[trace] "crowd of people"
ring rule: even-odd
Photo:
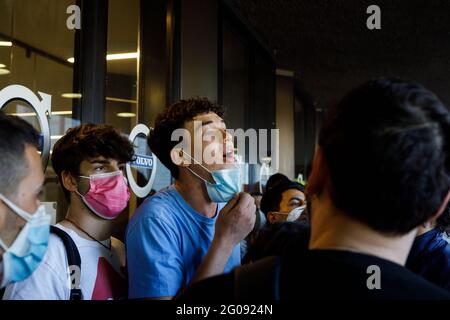
[[[261,299],[450,299],[450,240],[448,234],[450,223],[450,111],[436,95],[419,84],[396,79],[378,79],[369,81],[347,93],[337,105],[331,108],[320,132],[310,175],[304,185],[278,172],[269,178],[263,192],[243,193],[240,168],[235,165],[233,140],[227,133],[223,107],[204,98],[182,100],[170,106],[157,117],[148,138],[148,146],[172,175],[174,183],[148,197],[134,212],[127,226],[124,243],[112,236],[114,221],[128,205],[130,193],[124,171],[124,165],[134,159],[134,146],[121,132],[106,124],[84,124],[71,129],[54,145],[50,160],[69,205],[66,217],[50,227],[50,217],[39,199],[44,185],[44,175],[39,154],[39,135],[29,123],[20,118],[0,112],[0,278],[5,300],[179,299],[183,301]],[[219,150],[224,155],[221,162],[207,163],[197,156],[194,147],[180,148],[178,142],[171,139],[172,132],[185,128],[193,137],[198,129],[205,135],[212,130],[220,133],[224,139],[204,141],[200,150]]]

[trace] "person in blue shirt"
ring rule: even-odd
[[[441,287],[450,291],[450,245],[446,230],[450,225],[450,206],[448,206],[445,213],[440,216],[435,223],[428,223],[421,227],[411,249],[406,265],[407,268],[420,275],[429,281]]]
[[[240,170],[234,166],[234,148],[222,117],[224,113],[222,107],[207,100],[198,98],[181,101],[169,107],[157,117],[154,128],[148,137],[148,144],[151,150],[170,171],[175,180],[174,184],[148,198],[136,211],[127,228],[125,240],[126,244],[129,282],[129,298],[171,299],[191,283],[229,271],[240,264],[240,251],[239,244],[253,228],[256,208],[254,200],[249,194],[241,193]],[[180,129],[190,137],[200,133],[201,143],[191,147],[190,143],[180,146],[178,140],[173,141],[172,135]],[[204,151],[209,151],[220,157],[219,161],[204,161]],[[217,134],[221,139],[201,139],[208,134]],[[199,150],[203,158],[196,157]]]

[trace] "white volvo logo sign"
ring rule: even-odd
[[[26,102],[33,108],[37,115],[43,139],[41,149],[41,156],[44,169],[45,170],[47,166],[50,152],[50,136],[49,119],[51,115],[51,95],[40,92],[39,91],[37,96],[33,91],[22,85],[10,85],[0,91],[0,110],[13,100],[20,100]]]
[[[136,159],[132,162],[126,164],[126,171],[129,184],[132,190],[137,197],[142,198],[146,197],[150,192],[152,188],[155,177],[157,167],[157,163],[156,158],[153,153],[151,156],[139,154],[135,154]],[[132,173],[131,167],[142,168],[152,170],[149,181],[147,183],[144,187],[140,187],[135,180]],[[129,139],[133,144],[134,141],[139,134],[142,134],[148,137],[150,130],[146,125],[142,124],[137,124],[133,129],[130,134]]]
[[[39,91],[37,95],[27,87],[20,85],[10,85],[0,91],[0,110],[10,102],[16,100],[24,101],[30,105],[36,113],[41,130],[42,141],[41,142],[41,155],[44,171],[47,166],[49,158],[51,144],[49,122],[51,115],[51,95]],[[150,156],[146,155],[136,154],[136,159],[132,162],[126,164],[126,171],[129,183],[132,190],[137,197],[144,198],[149,194],[152,188],[155,177],[157,164],[156,158],[153,154]],[[131,167],[142,168],[151,170],[151,175],[149,181],[144,187],[140,187],[135,180],[132,174]],[[129,138],[133,142],[140,133],[148,137],[150,130],[148,127],[142,124],[138,124],[131,132]]]

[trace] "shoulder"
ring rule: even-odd
[[[127,228],[127,233],[133,230],[138,229],[144,226],[154,226],[156,222],[162,223],[167,226],[174,226],[179,215],[178,212],[182,209],[176,198],[174,187],[169,187],[157,193],[151,197],[146,199],[136,210],[131,219]]]
[[[64,244],[60,237],[52,233],[51,233],[49,237],[48,247],[44,258],[43,263],[47,263],[49,266],[63,268],[65,273],[67,262],[67,256]]]
[[[158,192],[151,197],[146,199],[137,209],[131,220],[131,221],[148,218],[164,218],[171,215],[172,213],[176,212],[176,210],[180,205],[177,200],[176,190],[172,186]]]
[[[66,249],[64,244],[61,238],[57,235],[53,233],[50,233],[49,238],[47,250],[43,260],[41,264],[42,269],[46,269],[52,271],[53,275],[62,278],[60,279],[66,281],[65,277],[66,275],[68,262]],[[39,273],[36,273],[36,276],[39,276]],[[55,226],[59,228],[59,224]],[[35,272],[31,275],[34,276]]]
[[[234,272],[228,273],[212,277],[195,283],[191,285],[178,296],[176,300],[187,301],[193,301],[197,300],[202,301],[215,301],[219,302],[228,301],[234,300],[235,296],[234,293],[235,291]],[[213,296],[210,292],[214,292]],[[218,287],[221,290],[217,290]]]
[[[442,300],[450,300],[450,292],[430,282],[423,278],[406,269],[404,274],[406,281],[410,281],[406,286],[405,294],[412,295],[412,299],[420,299],[435,300],[433,299]]]
[[[40,300],[67,299],[68,290],[66,290],[68,281],[67,264],[67,258],[64,245],[60,238],[54,234],[50,234],[47,250],[43,259],[36,270],[26,279],[23,281],[12,284],[6,288],[4,299],[9,300]]]

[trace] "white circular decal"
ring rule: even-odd
[[[33,108],[37,115],[39,122],[43,139],[41,149],[41,155],[44,171],[46,168],[48,163],[50,151],[50,136],[49,119],[51,115],[51,95],[42,92],[38,92],[38,95],[34,94],[31,90],[24,86],[20,85],[10,85],[0,91],[0,109],[1,109],[13,100],[21,100],[27,102]]]
[[[156,157],[152,152],[151,156],[139,154],[135,154],[136,158],[133,162],[126,164],[126,172],[128,181],[133,192],[137,197],[142,198],[146,197],[150,192],[152,188],[154,182],[157,166],[157,162]],[[147,183],[144,187],[140,187],[135,180],[131,171],[131,167],[141,168],[148,169],[152,170],[149,181]],[[147,138],[151,130],[144,124],[139,124],[134,127],[129,136],[129,140],[133,143],[136,138],[139,134],[144,134]]]

